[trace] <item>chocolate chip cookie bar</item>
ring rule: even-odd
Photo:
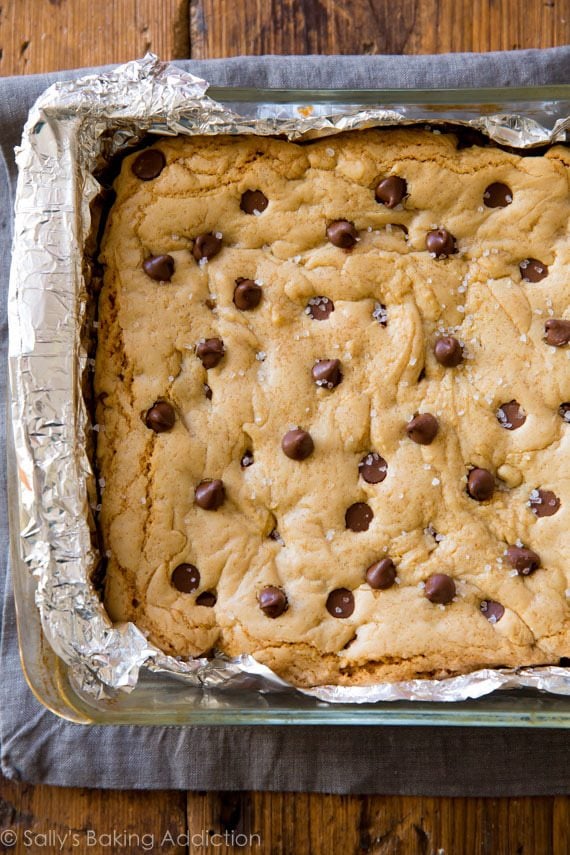
[[[134,621],[156,645],[171,654],[191,658],[218,649],[231,656],[248,652],[296,685],[353,684],[452,675],[483,667],[555,663],[570,653],[570,152],[563,145],[525,156],[422,128],[359,131],[301,144],[261,136],[166,138],[124,159],[102,245],[104,283],[100,298],[96,379],[101,528],[108,560],[104,602],[113,621]]]

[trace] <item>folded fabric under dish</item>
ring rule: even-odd
[[[166,788],[236,790],[287,790],[344,793],[379,793],[484,796],[569,793],[567,736],[565,731],[398,727],[196,727],[80,726],[59,720],[38,703],[25,683],[19,660],[13,598],[9,576],[5,460],[0,463],[0,549],[6,558],[0,570],[0,602],[3,606],[0,646],[0,731],[2,771],[11,778],[46,784],[119,788]],[[548,85],[570,80],[570,46],[550,49],[503,53],[402,57],[253,57],[177,63],[216,85],[292,88],[310,85],[314,88],[402,88]],[[51,83],[79,75],[74,71],[23,78],[0,79],[0,199],[0,313],[1,394],[6,392],[7,331],[6,306],[12,224],[12,207],[16,173],[12,148],[18,144],[27,112],[36,97]],[[5,440],[5,408],[0,406],[0,441]]]

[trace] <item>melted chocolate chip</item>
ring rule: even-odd
[[[201,508],[207,510],[217,510],[224,503],[225,497],[225,488],[222,480],[211,480],[209,481],[203,481],[196,487],[195,494],[195,500],[197,505]]]
[[[499,182],[494,182],[487,187],[483,195],[483,199],[485,206],[491,208],[506,207],[511,204],[513,200],[513,196],[511,188],[506,184]]]
[[[531,492],[529,502],[531,509],[538,518],[548,517],[553,515],[560,509],[560,500],[553,491],[538,489]]]
[[[272,529],[268,536],[272,540],[278,543],[283,546],[285,546],[285,544],[277,528],[273,528],[275,529]]]
[[[570,341],[570,320],[556,319],[551,318],[545,322],[545,340],[550,346],[561,347],[567,345]]]
[[[356,532],[360,532],[367,531],[374,516],[372,509],[366,502],[357,502],[350,506],[345,513],[345,520],[346,528]]]
[[[518,571],[519,575],[529,575],[536,571],[541,565],[541,560],[537,553],[530,549],[513,545],[507,548],[506,553],[507,558],[512,567]]]
[[[503,617],[505,610],[502,604],[491,600],[481,600],[480,607],[481,612],[490,623],[495,624]]]
[[[413,419],[406,425],[406,430],[407,434],[415,443],[423,445],[430,445],[437,435],[439,428],[439,424],[437,418],[429,413],[416,414]]]
[[[334,302],[325,296],[318,296],[310,299],[304,312],[309,315],[313,320],[322,321],[328,319],[330,315],[334,310]]]
[[[469,473],[467,481],[467,492],[472,498],[478,501],[486,501],[492,498],[495,487],[495,480],[493,474],[489,471],[483,468],[474,468]]]
[[[548,267],[539,260],[532,258],[528,258],[520,262],[519,267],[521,276],[524,281],[532,283],[538,283],[548,275]]]
[[[559,410],[559,415],[565,422],[570,423],[570,402],[565,402],[560,405]]]
[[[192,564],[183,563],[176,567],[171,576],[171,583],[175,589],[182,593],[191,593],[199,587],[200,583],[200,574],[198,569]]]
[[[144,181],[149,181],[159,176],[166,164],[165,156],[159,149],[147,149],[139,154],[132,163],[131,168],[132,172],[139,178]]]
[[[217,601],[217,597],[215,593],[209,591],[205,591],[199,595],[196,599],[196,605],[210,608],[214,607]]]
[[[449,336],[444,336],[437,339],[434,346],[434,352],[436,360],[445,367],[457,367],[463,360],[463,351],[459,342],[455,337]]]
[[[359,474],[367,483],[376,484],[380,483],[385,480],[387,473],[388,465],[385,459],[375,452],[370,452],[359,462]]]
[[[209,400],[212,400],[213,395],[211,387],[207,384],[204,384],[203,387],[205,397]]]
[[[242,468],[246,468],[250,466],[254,463],[254,459],[253,452],[249,450],[246,450],[243,455],[240,462]]]
[[[316,385],[330,390],[339,385],[343,376],[340,370],[340,362],[337,358],[332,360],[318,360],[314,365],[312,369],[312,378]]]
[[[376,590],[384,590],[392,587],[395,582],[397,574],[396,568],[392,559],[387,557],[369,566],[365,575],[366,581],[370,587]]]
[[[224,344],[222,340],[218,338],[211,338],[200,341],[197,345],[196,350],[197,355],[205,369],[210,369],[216,367],[219,363],[224,355],[225,351]]]
[[[282,615],[288,609],[288,602],[285,593],[280,589],[274,586],[267,586],[261,590],[258,596],[258,600],[259,606],[266,616],[275,619]]]
[[[502,404],[497,411],[497,418],[502,427],[508,430],[515,430],[521,427],[526,422],[526,414],[522,409],[518,401],[512,400],[509,402]]]
[[[375,190],[375,195],[376,201],[383,204],[388,208],[393,208],[400,204],[407,194],[407,184],[405,180],[398,176],[389,176],[378,183]]]
[[[156,401],[153,405],[147,412],[145,418],[145,423],[147,427],[157,433],[169,431],[174,425],[175,421],[175,411],[171,404],[165,401]]]
[[[143,263],[143,268],[146,274],[152,279],[156,281],[160,281],[169,282],[174,274],[175,264],[173,257],[167,254],[162,255],[148,257]]]
[[[246,190],[241,197],[240,207],[243,212],[250,215],[261,214],[268,207],[268,200],[261,190]]]
[[[445,258],[457,252],[456,240],[454,236],[444,228],[439,228],[428,232],[426,238],[426,249],[437,258]]]
[[[314,451],[314,443],[310,433],[299,428],[288,431],[282,439],[282,449],[286,456],[295,461],[302,461],[309,457]]]
[[[433,574],[426,580],[424,591],[425,595],[430,602],[438,604],[447,604],[451,602],[456,594],[456,586],[454,581],[448,574]]]
[[[327,237],[334,246],[347,250],[353,249],[358,239],[358,233],[353,223],[346,220],[336,220],[329,224],[326,230]]]
[[[205,259],[209,260],[215,256],[220,252],[222,245],[222,238],[217,235],[220,233],[206,233],[195,238],[192,254],[196,261],[200,262]]]
[[[261,301],[262,293],[262,289],[254,280],[240,277],[236,281],[236,286],[234,292],[233,301],[237,308],[243,311],[251,310],[257,307]]]
[[[339,588],[331,592],[327,597],[326,606],[327,611],[335,618],[344,619],[349,617],[353,614],[355,605],[353,593],[345,588]]]

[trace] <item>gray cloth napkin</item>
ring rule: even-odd
[[[0,570],[0,602],[4,601],[0,643],[0,737],[2,770],[8,778],[55,785],[119,788],[173,788],[207,790],[268,790],[394,794],[485,796],[570,793],[568,735],[563,731],[420,727],[198,727],[84,726],[63,722],[41,706],[29,691],[20,668],[8,558],[5,455],[0,456],[0,551],[6,558]],[[290,88],[404,88],[541,85],[570,82],[570,46],[558,48],[500,53],[431,56],[251,57],[206,61],[186,61],[177,64],[214,84]],[[36,97],[52,82],[77,77],[77,71],[29,77],[0,79],[0,303],[1,393],[5,396],[7,341],[6,305],[15,179],[14,146],[18,144],[27,112]],[[5,440],[5,406],[0,406],[0,442]]]

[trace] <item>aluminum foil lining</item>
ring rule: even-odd
[[[19,173],[15,206],[15,233],[9,297],[11,405],[18,474],[21,530],[17,533],[20,562],[37,580],[36,600],[45,635],[57,654],[68,664],[70,675],[78,689],[97,699],[115,696],[117,690],[133,690],[142,668],[168,673],[197,687],[245,686],[264,691],[294,689],[251,657],[184,660],[164,655],[134,624],[112,625],[90,580],[99,560],[94,533],[95,481],[88,450],[93,429],[81,389],[85,373],[94,367],[84,341],[90,310],[84,260],[93,232],[91,204],[102,190],[94,175],[113,155],[136,144],[147,133],[164,135],[240,133],[283,134],[292,139],[327,135],[354,128],[422,122],[433,126],[450,119],[482,131],[498,143],[525,148],[564,140],[570,119],[562,117],[547,127],[534,117],[510,114],[455,116],[454,111],[409,105],[390,109],[353,105],[239,104],[239,112],[207,96],[208,83],[150,55],[109,72],[53,85],[39,98],[30,113],[17,154]],[[559,694],[570,694],[570,671],[559,666],[517,670],[487,670],[444,680],[420,680],[363,687],[322,686],[305,692],[325,702],[368,702],[406,699],[452,701],[481,696],[498,688],[531,687]],[[549,117],[548,104],[535,115]]]

